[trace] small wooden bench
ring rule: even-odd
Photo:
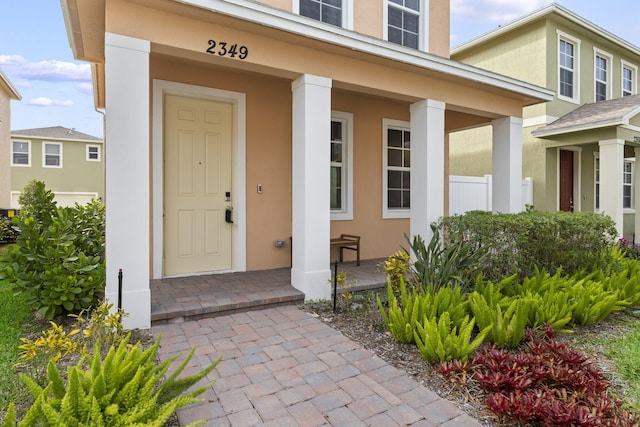
[[[343,262],[343,249],[351,250],[356,252],[357,262],[356,266],[360,266],[360,236],[348,234],[341,234],[341,236],[337,238],[330,238],[330,245],[333,247],[338,247],[340,250],[340,262]]]

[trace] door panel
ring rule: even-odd
[[[232,105],[224,103],[171,95],[166,95],[165,102],[164,205],[164,275],[171,275],[232,269],[232,224],[225,222],[225,209],[233,203],[226,200],[226,192],[232,193]]]
[[[574,193],[574,152],[566,150],[559,150],[560,158],[559,183],[559,207],[561,211],[574,212],[574,199],[573,201]]]

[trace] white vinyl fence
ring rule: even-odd
[[[486,175],[482,177],[462,176],[450,175],[449,198],[449,215],[460,214],[473,210],[492,211],[492,175]],[[533,182],[531,177],[527,177],[522,180],[522,210],[525,210],[526,205],[533,205]]]

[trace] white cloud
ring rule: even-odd
[[[83,93],[92,95],[93,93],[93,87],[92,83],[80,83],[76,85],[76,89],[81,92]]]
[[[39,97],[26,101],[26,104],[30,105],[39,106],[50,106],[71,107],[75,104],[70,100],[54,100],[49,98],[43,97]]]
[[[24,79],[47,81],[91,81],[91,73],[89,64],[79,64],[55,60],[51,60],[35,62],[30,62],[20,55],[0,55],[0,64],[14,76]]]
[[[524,1],[502,0],[451,0],[451,16],[457,15],[465,18],[469,18],[479,22],[490,23],[499,23],[503,24],[509,22],[548,4],[550,0],[530,0]]]

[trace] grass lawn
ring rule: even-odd
[[[617,368],[618,373],[626,384],[628,384],[628,397],[636,408],[640,409],[640,321],[637,321],[631,329],[619,337],[602,338],[602,342],[604,349],[604,354],[613,361]]]
[[[24,385],[16,375],[13,365],[18,361],[19,353],[20,338],[24,333],[22,325],[27,319],[31,315],[32,311],[21,297],[13,295],[12,290],[5,284],[0,281],[0,378],[3,378],[0,382],[0,414],[5,414],[8,404],[12,401],[21,401],[26,395],[27,391]]]

